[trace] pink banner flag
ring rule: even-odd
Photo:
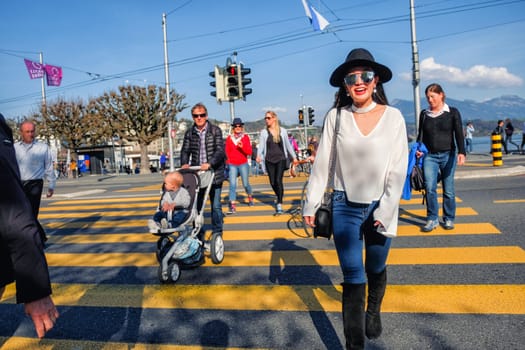
[[[27,59],[24,59],[25,64],[31,79],[42,78],[44,75],[44,66],[41,64],[37,62],[31,61]]]
[[[50,86],[60,86],[62,78],[62,68],[60,67],[49,65],[45,65],[45,68],[47,80],[47,85]]]

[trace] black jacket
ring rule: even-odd
[[[214,185],[220,185],[225,180],[225,158],[224,142],[221,129],[207,121],[207,128],[205,137],[207,161],[211,166],[215,173]],[[184,136],[180,159],[181,165],[188,164],[192,166],[200,165],[200,137],[194,125],[184,134]]]
[[[16,280],[16,295],[18,303],[27,303],[51,295],[51,288],[47,264],[36,220],[32,213],[32,207],[23,190],[13,144],[12,133],[3,116],[0,113],[0,258],[0,288]]]

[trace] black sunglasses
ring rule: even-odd
[[[195,118],[203,118],[207,116],[207,114],[205,113],[201,113],[203,114],[192,114],[192,117]]]
[[[236,127],[241,127],[244,125],[238,124],[232,126]]]

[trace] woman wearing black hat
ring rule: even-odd
[[[382,331],[380,309],[386,286],[386,262],[392,238],[397,234],[399,202],[406,176],[408,157],[408,148],[405,121],[399,110],[389,106],[382,84],[390,80],[392,75],[389,68],[376,62],[370,52],[364,49],[354,49],[349,54],[344,63],[335,69],[330,78],[330,84],[339,88],[333,107],[326,116],[316,158],[308,184],[306,201],[303,212],[306,223],[314,227],[315,210],[319,207],[327,182],[333,180],[332,213],[334,242],[343,274],[343,298],[342,302],[344,331],[347,349],[364,349],[365,335],[371,339],[379,337]],[[334,153],[335,173],[332,179],[328,179],[332,144],[335,140],[337,149]],[[368,281],[368,303],[365,317],[365,288]],[[335,133],[336,119],[339,119],[339,131]],[[363,265],[363,243],[366,251]]]
[[[244,124],[241,118],[235,117],[231,125],[232,127],[232,133],[226,138],[225,145],[225,151],[227,159],[227,163],[229,168],[229,209],[228,214],[234,214],[236,211],[236,200],[237,176],[240,176],[244,188],[248,196],[248,202],[249,206],[253,206],[252,188],[249,182],[249,170],[248,157],[251,157],[252,153],[252,147],[249,135],[244,133]]]

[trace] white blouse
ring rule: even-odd
[[[387,105],[384,113],[372,131],[367,136],[361,133],[349,108],[341,109],[340,128],[337,138],[337,155],[334,180],[334,190],[345,191],[348,201],[365,204],[378,200],[380,205],[374,212],[374,220],[380,221],[384,227],[386,232],[381,232],[386,236],[392,237],[397,235],[397,227],[399,204],[407,172],[408,154],[408,147],[407,136],[404,118],[399,110]],[[329,111],[325,119],[323,130],[308,185],[305,205],[303,209],[303,216],[313,216],[321,201],[328,180],[330,153],[335,129],[336,108]]]

